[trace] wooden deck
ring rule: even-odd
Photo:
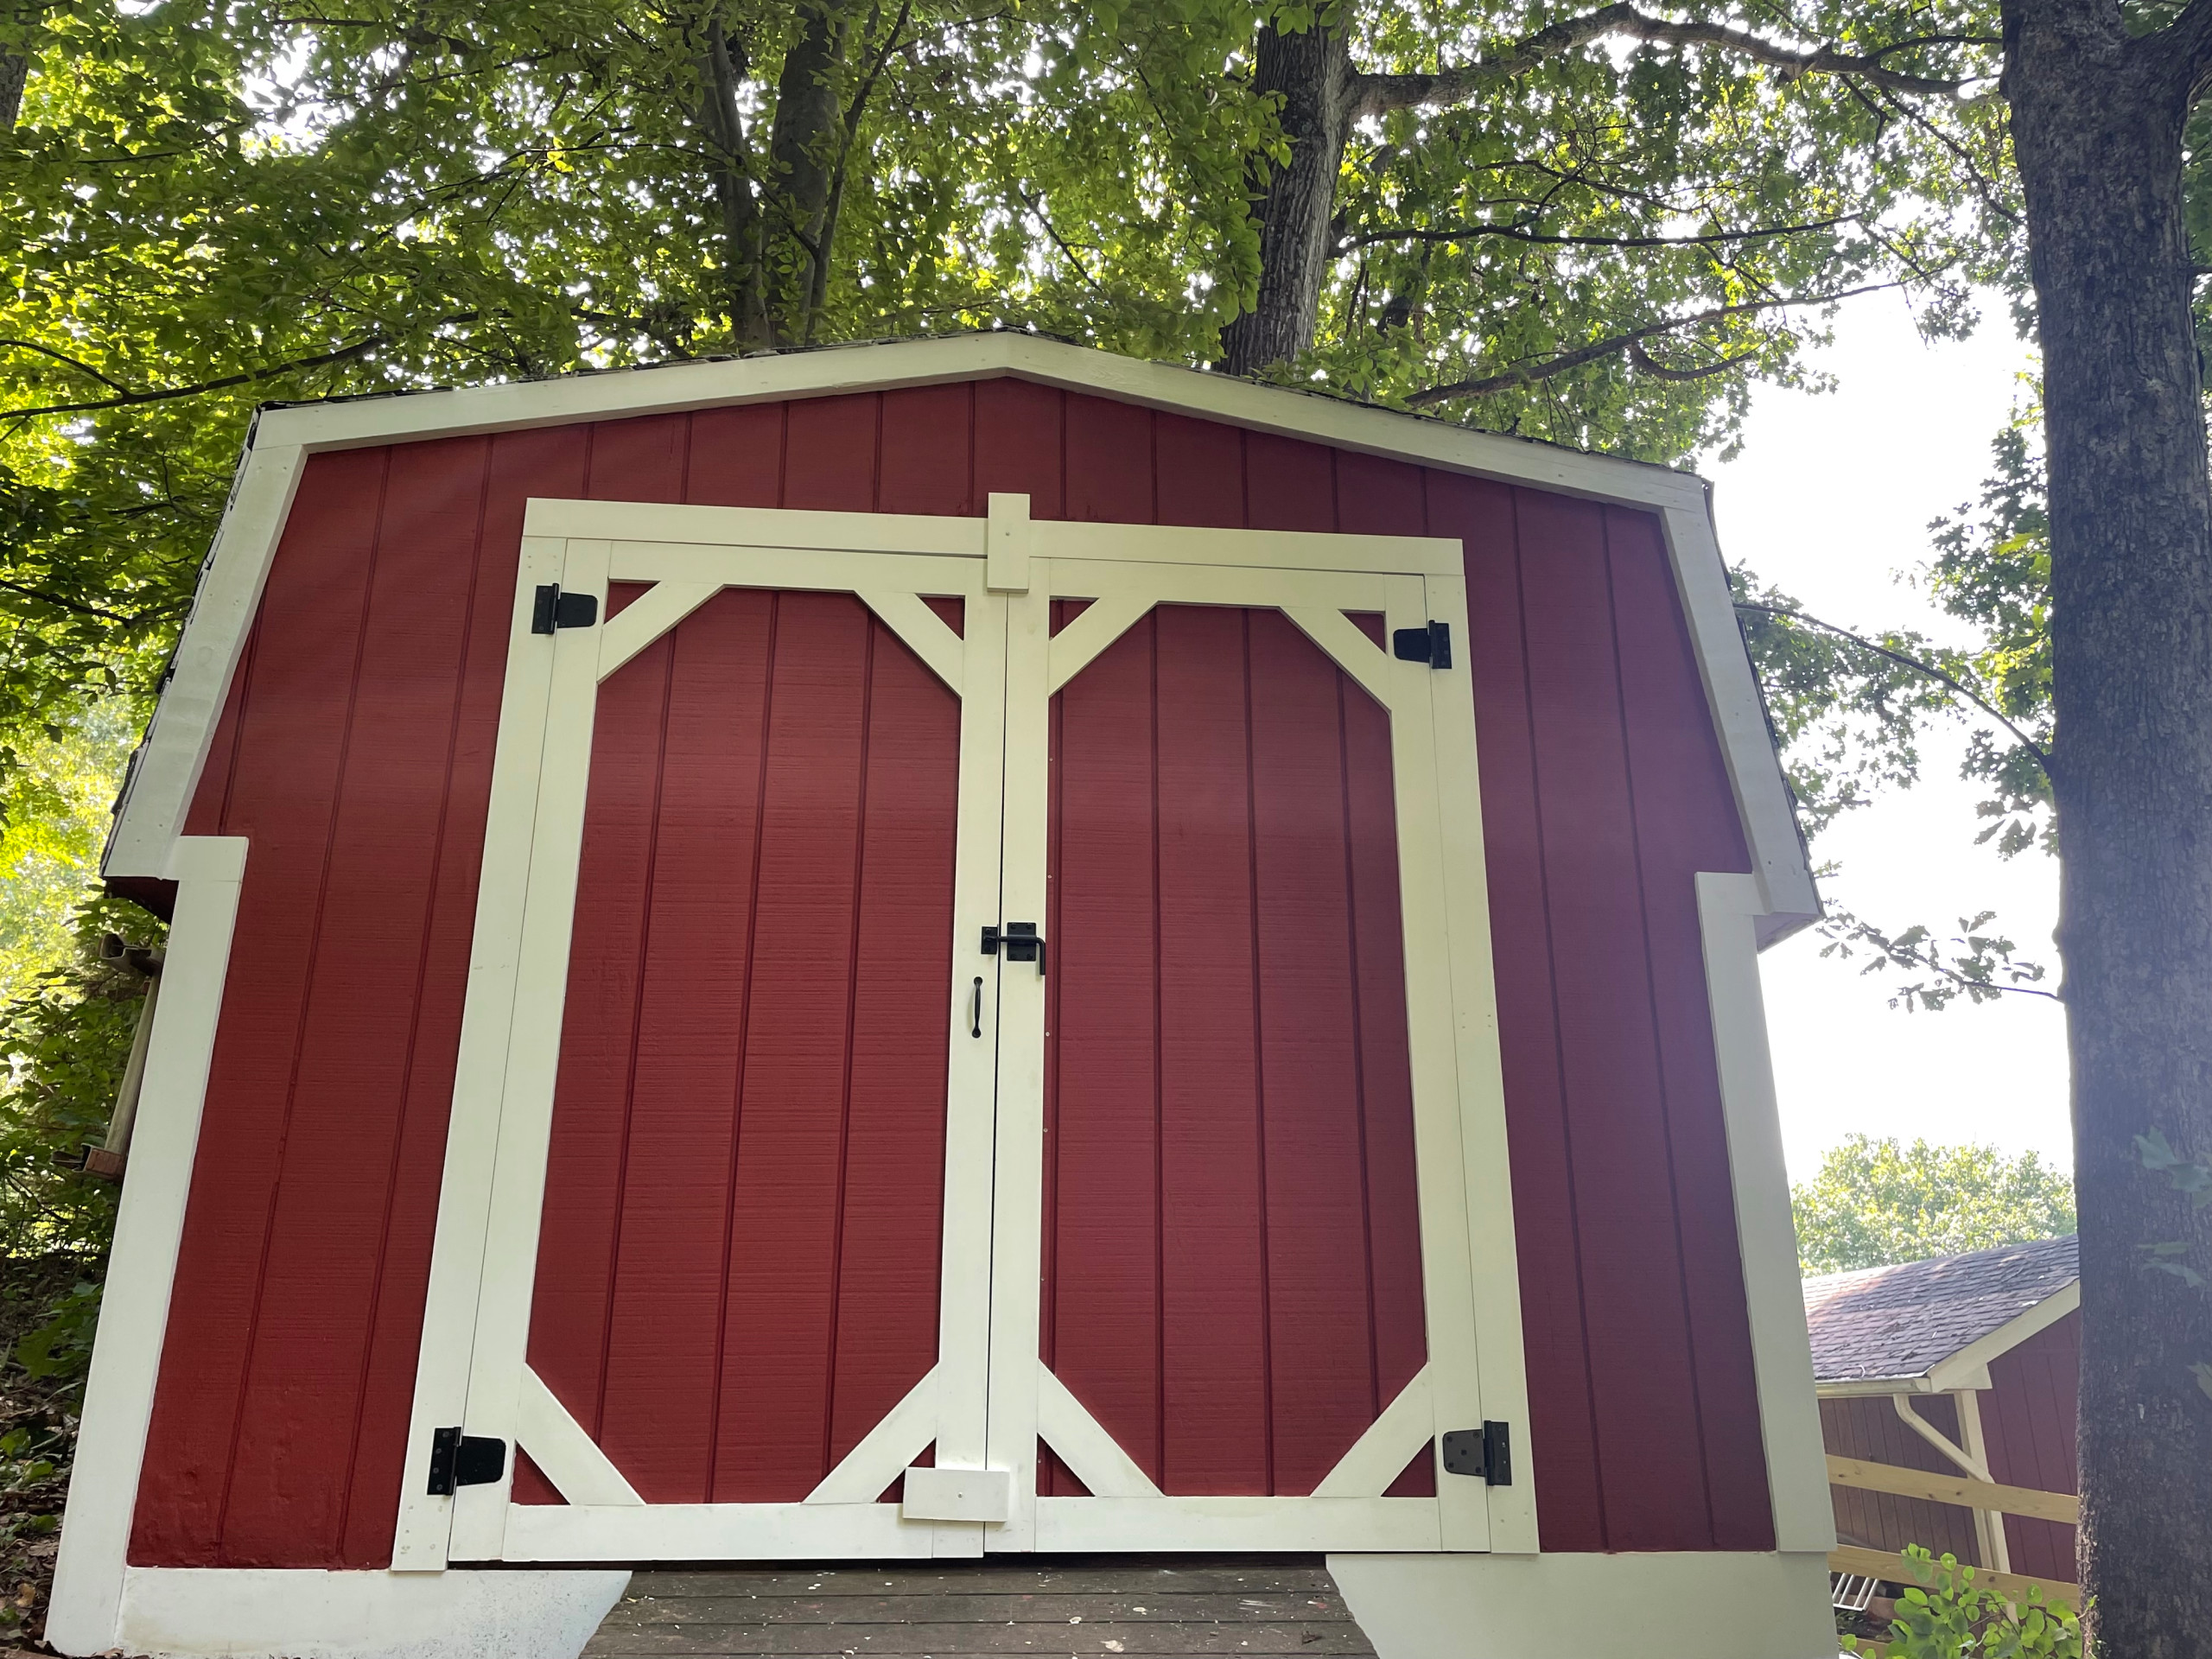
[[[640,1571],[586,1650],[586,1659],[642,1659],[645,1656],[963,1656],[1033,1654],[1086,1659],[1146,1655],[1238,1655],[1247,1659],[1368,1656],[1376,1652],[1351,1616],[1319,1557],[1179,1557],[1169,1558],[1007,1558],[920,1567],[905,1565]]]

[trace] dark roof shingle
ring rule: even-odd
[[[2070,1236],[1913,1262],[1808,1278],[1803,1289],[1817,1382],[1823,1383],[1919,1376],[2062,1291],[2078,1277],[2076,1239]]]

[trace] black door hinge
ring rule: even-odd
[[[1436,670],[1448,670],[1452,664],[1449,624],[1430,620],[1423,628],[1398,629],[1393,632],[1393,654],[1399,660],[1424,663]]]
[[[1441,1441],[1443,1464],[1446,1472],[1481,1478],[1489,1485],[1511,1485],[1512,1478],[1509,1425],[1503,1421],[1485,1421],[1481,1428],[1446,1432]]]
[[[1040,976],[1046,973],[1046,942],[1039,937],[1036,924],[1030,922],[1006,923],[1003,931],[997,926],[985,926],[982,931],[981,953],[988,956],[998,955],[1002,945],[1007,960],[1017,962],[1036,961]]]
[[[543,584],[536,588],[531,630],[532,633],[550,634],[560,629],[588,627],[596,624],[599,601],[593,594],[563,593],[556,584]]]
[[[497,1483],[505,1473],[506,1464],[506,1443],[498,1437],[467,1436],[459,1426],[434,1429],[427,1491],[430,1495],[452,1496],[460,1486]]]

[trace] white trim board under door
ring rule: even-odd
[[[874,1497],[933,1440],[941,1462],[982,1458],[994,1044],[976,1039],[968,959],[982,927],[997,918],[1004,602],[983,590],[981,536],[972,554],[948,553],[942,522],[869,516],[713,512],[721,527],[753,539],[716,546],[690,535],[681,542],[541,536],[527,539],[518,580],[461,1058],[394,1565],[435,1571],[451,1560],[619,1560],[787,1555],[980,1554],[980,1523],[907,1521]],[[853,594],[962,699],[951,985],[944,1014],[949,1071],[939,1364],[896,1413],[899,1433],[868,1435],[829,1480],[803,1503],[512,1505],[513,1458],[498,1480],[441,1497],[425,1490],[431,1432],[443,1426],[524,1443],[527,1402],[539,1438],[598,1493],[623,1497],[621,1474],[577,1456],[582,1430],[554,1419],[559,1403],[526,1389],[526,1351],[598,688],[602,680],[725,586]],[[609,623],[534,632],[535,590],[548,583],[605,607],[609,580],[657,583]],[[963,600],[964,625],[957,634],[921,601],[938,594]],[[837,549],[831,518],[860,524],[874,549]],[[534,503],[532,529],[560,526],[569,503]],[[912,553],[880,551],[902,524],[914,528]],[[850,1497],[887,1455],[893,1461],[861,1502]],[[589,528],[622,528],[600,507]],[[639,530],[668,510],[640,510]]]

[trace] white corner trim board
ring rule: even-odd
[[[1659,512],[1747,839],[1764,888],[1768,941],[1815,914],[1818,902],[1732,610],[1701,481],[1669,468],[1464,429],[1450,423],[1015,334],[992,334],[901,341],[265,410],[259,416],[150,731],[129,778],[102,867],[107,877],[161,878],[201,769],[307,458],[318,453],[440,435],[496,433],[582,421],[1008,377],[1491,479]],[[992,518],[991,583],[1016,581],[1029,544],[1008,503]]]
[[[1694,1646],[1700,1659],[1834,1659],[1838,1645],[1829,1606],[1829,1584],[1825,1554],[1713,1554],[1486,1555],[1329,1554],[1326,1563],[1349,1609],[1382,1659],[1643,1659],[1692,1646],[1659,1635],[1662,1618],[1697,1632]]]
[[[453,1570],[435,1574],[303,1570],[130,1568],[124,1586],[117,1643],[133,1656],[224,1656],[226,1659],[575,1659],[628,1585],[628,1571]]]
[[[1756,930],[1764,910],[1760,882],[1750,874],[1700,873],[1696,879],[1705,962],[1777,1546],[1784,1552],[1824,1552],[1834,1546],[1834,1519],[1775,1092],[1758,963]]]
[[[179,888],[168,944],[165,991],[156,1009],[134,1137],[130,1175],[123,1187],[57,1564],[46,1639],[67,1654],[103,1653],[115,1645],[129,1540],[247,849],[243,837],[190,837],[178,840],[162,871]]]

